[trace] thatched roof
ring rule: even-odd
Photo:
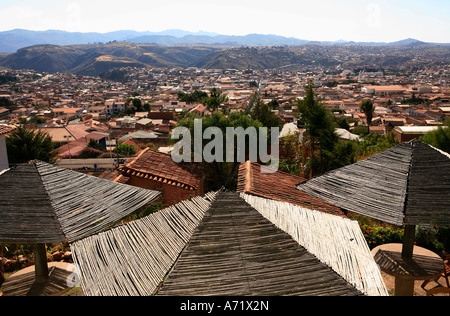
[[[35,166],[31,164],[21,164],[4,172],[0,177],[0,240],[3,242],[28,242],[32,243],[37,242],[47,243],[64,241],[65,237],[62,231],[53,209],[51,202],[45,189]]]
[[[268,203],[268,212],[278,214],[278,219],[269,220],[262,215],[266,211],[255,208],[236,193],[220,192],[182,202],[144,218],[78,241],[72,245],[74,261],[79,268],[83,291],[87,296],[144,295],[243,295],[247,296],[264,295],[388,295],[384,284],[359,226],[346,218],[300,208],[291,204],[279,205],[280,202],[263,199],[263,204]],[[290,229],[277,224],[282,223],[291,223],[290,227],[308,238],[297,238]],[[286,205],[294,211],[292,216],[281,211]],[[330,243],[330,237],[341,236],[342,241]],[[334,234],[317,232],[324,231],[324,225],[333,230]],[[294,214],[302,214],[311,219],[301,218]],[[259,198],[249,196],[250,203]]]
[[[113,182],[62,168],[44,162],[36,161],[28,164],[20,164],[8,170],[0,175],[0,241],[5,242],[45,243],[60,242],[67,240],[71,242],[99,232],[110,226],[158,197],[160,193]]]
[[[416,141],[398,145],[386,151],[359,162],[327,173],[296,186],[301,191],[347,210],[400,226],[404,224],[413,225],[437,224],[446,225],[450,224],[450,156],[446,153],[439,150],[425,143]]]

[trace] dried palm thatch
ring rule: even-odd
[[[198,197],[185,201],[144,218],[112,229],[76,242],[71,245],[75,264],[79,267],[83,292],[89,296],[190,295],[299,295],[386,295],[385,289],[367,245],[350,221],[331,215],[325,219],[315,215],[302,215],[311,219],[306,223],[297,208],[290,210],[298,216],[282,213],[282,203],[258,198],[266,206],[265,211],[280,214],[273,221],[297,221],[290,226],[305,232],[296,232],[306,236],[323,229],[322,225],[330,225],[331,229],[339,231],[330,237],[339,236],[351,240],[331,243],[329,234],[319,234],[316,238],[309,236],[302,239],[312,249],[320,253],[332,252],[323,261],[331,257],[330,263],[337,270],[341,268],[348,279],[354,280],[359,289],[330,268],[327,263],[321,262],[285,232],[279,229],[234,192],[209,193],[205,198]],[[243,195],[247,200],[252,201],[251,197]]]
[[[177,260],[173,268],[157,293],[158,296],[197,296],[201,295],[216,296],[360,296],[364,293],[359,291],[328,266],[320,261],[286,233],[278,228],[270,221],[263,216],[236,193],[232,192],[222,192],[205,215],[192,237],[188,245]]]
[[[113,225],[121,219],[158,198],[159,192],[135,187],[97,178],[42,162],[36,161],[28,164],[21,164],[8,170],[0,176],[0,241],[9,242],[47,243],[67,241],[72,242],[104,230]]]
[[[359,162],[327,173],[297,186],[299,190],[347,210],[399,226],[405,225],[414,225],[437,224],[448,225],[450,221],[450,159],[449,155],[423,142],[411,142],[398,145],[384,152]]]
[[[61,229],[53,209],[51,202],[34,165],[30,164],[22,164],[10,169],[0,175],[0,239],[2,242],[51,243],[61,242],[65,241],[65,237]]]
[[[81,240],[71,245],[74,261],[79,269],[84,294],[88,296],[145,296],[152,295],[189,240],[194,230],[202,219],[216,193],[210,193],[203,197],[196,197],[189,201],[184,201],[141,219],[122,225],[105,232]]]
[[[329,266],[357,289],[370,296],[387,296],[388,294],[378,267],[375,262],[358,223],[349,219],[305,208],[284,202],[275,201],[245,194],[240,194],[246,201],[279,228],[287,233],[296,241],[321,261]]]

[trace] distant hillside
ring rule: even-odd
[[[436,64],[448,64],[450,60],[450,46],[421,45],[412,41],[396,45],[369,46],[355,45],[349,43],[338,45],[310,44],[298,46],[242,46],[231,48],[209,45],[186,45],[168,46],[123,42],[114,42],[106,44],[75,45],[67,46],[45,45],[38,45],[20,49],[17,53],[6,55],[0,59],[0,66],[12,69],[32,69],[37,71],[50,73],[61,72],[94,76],[111,71],[116,68],[129,67],[195,67],[207,69],[271,69],[302,70],[320,67],[324,69],[367,69],[380,69],[401,70]]]
[[[362,46],[346,44],[342,45],[327,45],[311,44],[293,47],[242,47],[216,51],[198,60],[194,65],[199,68],[214,69],[226,69],[230,68],[241,69],[275,69],[298,70],[315,67],[333,68],[339,66],[340,69],[363,69],[367,67],[380,69],[387,68],[403,69],[412,67],[446,63],[450,63],[450,47],[428,45],[422,46],[417,46],[409,44],[401,46]]]
[[[20,29],[0,32],[0,53],[12,53],[22,48],[37,45],[49,44],[54,45],[73,45],[106,43],[114,41],[124,41],[138,43],[150,43],[160,45],[201,44],[207,44],[231,46],[294,46],[307,44],[338,45],[344,44],[366,46],[394,46],[449,45],[447,44],[441,44],[427,43],[412,39],[408,39],[392,43],[356,42],[344,41],[346,40],[317,42],[291,37],[287,37],[275,35],[251,34],[243,36],[236,36],[222,35],[215,33],[201,31],[197,32],[190,32],[176,29],[159,32],[140,32],[129,30],[124,30],[106,33],[98,33],[92,32],[88,33],[68,32],[56,30],[40,31],[32,31]]]
[[[172,36],[154,35],[137,37],[129,39],[130,42],[141,43],[154,43],[162,45],[193,44],[206,44],[221,45],[225,44],[239,46],[263,46],[302,45],[309,42],[307,41],[294,38],[289,38],[281,36],[273,35],[250,34],[243,36],[234,36],[218,35],[214,36],[198,35],[187,35],[180,38]]]
[[[407,39],[395,42],[389,43],[390,46],[394,46],[413,47],[423,46],[432,45],[432,44],[427,43],[414,39],[411,38]]]
[[[42,72],[54,73],[57,72],[65,72],[83,75],[97,75],[115,68],[124,67],[143,67],[147,66],[160,67],[173,67],[175,66],[186,67],[190,66],[199,59],[219,49],[212,47],[170,46],[161,46],[149,44],[139,44],[123,42],[117,42],[108,44],[96,45],[77,45],[67,46],[45,45],[38,45],[25,48],[18,50],[17,53],[10,54],[0,60],[0,66],[6,67],[12,69],[31,69]]]
[[[59,46],[51,45],[39,45],[19,50],[17,53],[8,55],[4,59],[0,60],[0,65],[12,69],[32,69],[41,72],[47,72],[52,73],[59,72],[63,72],[71,68],[74,63],[85,53],[84,51],[74,47]]]
[[[295,48],[283,47],[239,47],[241,48],[228,49],[215,52],[200,59],[194,65],[199,68],[220,69],[234,68],[239,69],[270,69],[286,67],[290,65],[295,65],[297,66],[314,64],[314,59],[311,58],[301,50]],[[330,60],[327,64],[330,65],[337,63]]]
[[[274,35],[251,34],[244,36],[229,36],[206,32],[196,32],[196,33],[179,30],[170,30],[159,32],[118,31],[107,33],[87,33],[67,32],[55,30],[43,31],[31,31],[18,29],[9,31],[0,32],[0,53],[8,53],[15,52],[22,48],[37,45],[49,44],[54,45],[78,45],[87,44],[106,43],[114,41],[126,41],[136,43],[148,43],[160,45],[198,44],[231,45],[254,45],[258,46],[275,45],[301,45],[309,41]]]
[[[125,57],[118,57],[110,55],[101,55],[97,57],[92,59],[89,58],[81,64],[70,70],[70,72],[77,74],[91,76],[96,76],[100,74],[108,72],[114,68],[129,67],[135,67],[142,68],[148,66],[143,63],[133,59]]]
[[[40,31],[33,31],[21,29],[15,29],[8,31],[0,32],[0,53],[12,53],[22,48],[37,45],[47,44],[56,45],[77,45],[84,44],[107,43],[113,41],[127,41],[134,38],[138,38],[144,36],[160,36],[160,40],[147,42],[148,43],[165,44],[162,42],[169,42],[163,38],[177,38],[189,35],[198,36],[216,36],[216,33],[200,32],[193,33],[181,30],[168,30],[160,32],[140,32],[129,30],[116,31],[107,33],[98,33],[92,32],[88,33],[72,32],[68,32],[56,30]],[[168,45],[176,44],[176,40],[173,43]]]

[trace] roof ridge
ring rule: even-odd
[[[280,171],[282,170],[277,170],[276,172],[281,174],[286,175],[291,177],[300,178],[304,180],[308,180],[304,178],[304,177],[288,173],[289,172]],[[246,161],[249,162],[250,162],[251,165],[260,166],[262,167],[265,166],[256,162]]]
[[[407,207],[408,202],[409,190],[409,185],[411,174],[412,166],[413,162],[414,150],[416,146],[417,142],[413,141],[408,143],[406,143],[411,145],[411,151],[410,156],[408,169],[406,181],[406,186],[404,199],[403,206],[403,221],[405,220]]]
[[[251,191],[253,184],[253,174],[251,166],[251,162],[249,161],[248,160],[245,164],[246,171],[246,175],[245,179],[246,179],[245,187],[245,191]]]
[[[134,159],[126,164],[125,167],[129,168],[129,166],[133,164],[145,153],[151,148],[148,147],[146,148],[139,153]]]
[[[177,176],[172,174],[170,175],[164,173],[162,174],[159,172],[152,172],[152,170],[136,168],[132,166],[142,158],[145,153],[151,152],[155,154],[169,158],[171,158],[172,155],[161,152],[152,149],[147,147],[135,157],[132,161],[128,162],[125,166],[121,168],[124,172],[140,177],[148,179],[150,175],[156,178],[150,180],[171,184],[175,186],[187,187],[184,189],[193,190],[200,188],[198,184],[190,183],[186,181],[178,179]],[[182,164],[177,163],[172,160],[177,167],[190,174],[195,178],[198,179],[200,178],[189,169]]]

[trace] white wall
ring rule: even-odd
[[[8,161],[7,153],[6,148],[6,144],[5,137],[4,135],[0,135],[0,172],[4,170],[9,168]]]

